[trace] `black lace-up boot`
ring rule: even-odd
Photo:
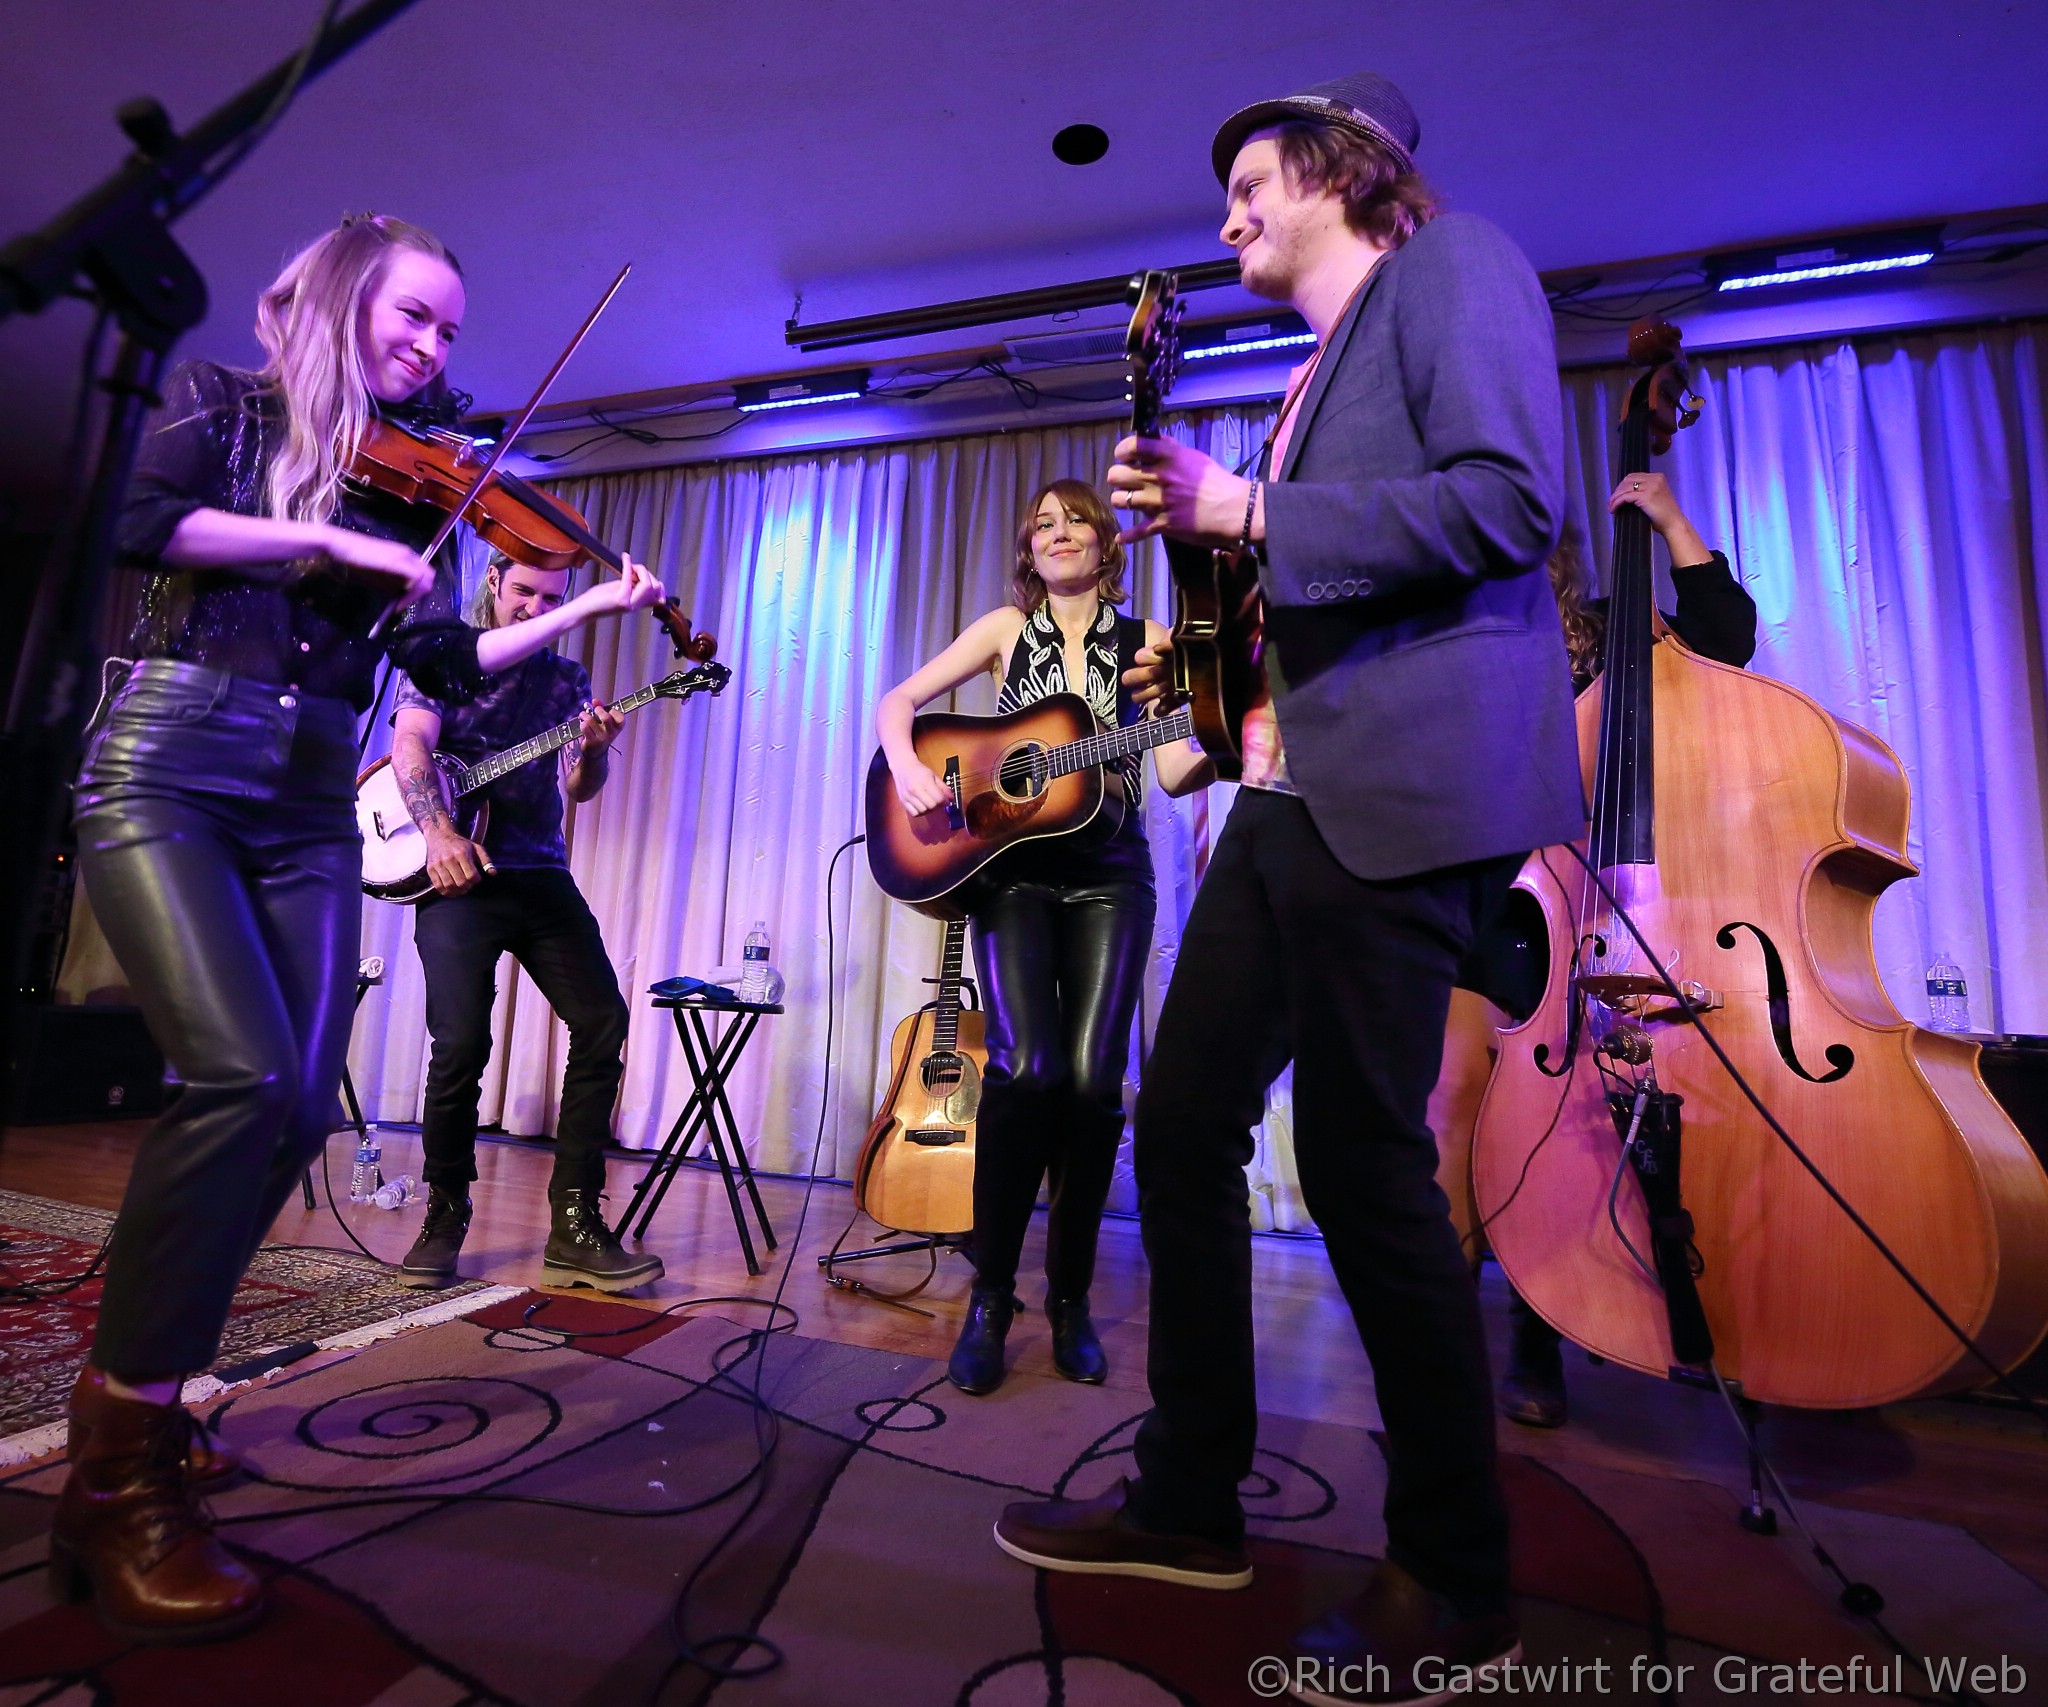
[[[650,1253],[629,1253],[604,1221],[598,1190],[583,1188],[565,1188],[550,1190],[552,1226],[543,1256],[544,1278],[555,1285],[588,1286],[607,1292],[629,1291],[660,1278],[665,1271],[661,1260]]]
[[[435,1288],[447,1286],[457,1278],[457,1261],[473,1212],[468,1197],[454,1197],[437,1186],[430,1186],[427,1210],[420,1233],[401,1263],[400,1282],[415,1288]]]

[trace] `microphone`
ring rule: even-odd
[[[1649,1032],[1640,1025],[1625,1022],[1615,1027],[1603,1037],[1597,1047],[1597,1052],[1614,1060],[1637,1066],[1649,1063],[1653,1054],[1653,1044]]]

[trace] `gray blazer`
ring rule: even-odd
[[[1558,537],[1563,510],[1560,401],[1551,317],[1530,264],[1503,232],[1477,216],[1451,213],[1431,221],[1381,263],[1333,331],[1265,500],[1266,659],[1291,778],[1333,854],[1353,874],[1378,881],[1577,838],[1585,825],[1567,657],[1554,595],[1542,566]]]

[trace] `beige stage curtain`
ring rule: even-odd
[[[1018,513],[1037,485],[1064,474],[1099,480],[1119,431],[1108,423],[634,473],[561,484],[599,533],[656,569],[680,606],[716,634],[735,679],[721,699],[655,703],[633,717],[615,749],[610,784],[595,801],[571,810],[571,868],[597,916],[634,1014],[616,1133],[630,1147],[657,1145],[689,1090],[688,1069],[667,1014],[646,1005],[650,983],[736,961],[751,920],[767,919],[788,1013],[763,1022],[734,1082],[735,1111],[758,1167],[803,1174],[811,1168],[827,1062],[827,861],[859,829],[876,700],[980,613],[1005,601]],[[831,906],[837,938],[837,1010],[820,1174],[846,1177],[883,1086],[894,1025],[928,995],[942,928],[879,895],[858,848],[841,858]],[[363,951],[387,960],[388,981],[367,999],[357,1025],[351,1067],[372,1119],[416,1119],[427,1058],[421,983],[407,910],[370,902]],[[555,1118],[567,1036],[527,979],[504,961],[481,1116],[519,1134],[547,1132]],[[1162,905],[1138,1031],[1149,1037],[1201,867],[1234,789],[1186,801],[1146,800]],[[666,640],[653,622],[638,617],[584,627],[567,642],[603,698],[615,697],[674,666]],[[1270,409],[1201,414],[1177,429],[1234,464],[1263,442]],[[1302,1224],[1285,1145],[1253,1169],[1261,1224]],[[1132,609],[1169,620],[1172,600],[1162,558],[1150,543],[1137,552]],[[957,710],[993,710],[993,686],[977,682],[957,695]],[[1126,1154],[1113,1202],[1134,1207]]]
[[[737,1083],[736,1112],[761,1167],[809,1169],[826,1064],[826,860],[859,827],[875,700],[979,613],[1003,601],[1018,510],[1035,485],[1061,474],[1100,479],[1118,430],[1099,424],[575,480],[562,487],[605,535],[652,564],[699,622],[716,630],[737,677],[722,701],[649,707],[627,727],[607,790],[571,820],[571,858],[636,1010],[617,1133],[630,1146],[656,1144],[687,1090],[686,1068],[666,1018],[644,1006],[648,983],[734,960],[751,919],[767,918],[791,1011],[764,1024]],[[1708,542],[1726,546],[1761,606],[1758,669],[1799,685],[1840,716],[1878,731],[1900,752],[1914,789],[1914,852],[1927,878],[1897,885],[1878,910],[1878,957],[1893,998],[1910,1018],[1925,1016],[1919,971],[1944,947],[1964,964],[1979,1029],[2048,1030],[2048,695],[2040,566],[2048,521],[2048,396],[2039,326],[2021,325],[1716,354],[1694,365],[1708,408],[1665,465]],[[881,899],[857,850],[843,861],[836,896],[839,1007],[820,1173],[845,1177],[880,1091],[892,1027],[924,998],[940,927]],[[418,971],[403,910],[373,904],[364,944],[392,967],[360,1018],[352,1063],[376,1118],[416,1117],[425,1049]],[[522,1134],[551,1128],[566,1039],[524,977],[503,977],[483,1114]],[[1136,1079],[1198,877],[1235,792],[1222,786],[1185,802],[1147,796],[1161,909],[1133,1061]],[[1613,433],[1627,375],[1610,369],[1564,377],[1569,508],[1604,573]],[[1303,1229],[1285,1078],[1272,1096],[1250,1181],[1258,1226]],[[652,622],[581,630],[571,644],[606,697],[663,673],[669,652]],[[1174,429],[1234,466],[1262,442],[1270,409],[1195,414]],[[1166,620],[1172,601],[1162,562],[1150,544],[1136,554],[1133,609]],[[980,683],[959,695],[959,710],[990,710],[993,690]],[[1126,1160],[1111,1204],[1134,1203]]]

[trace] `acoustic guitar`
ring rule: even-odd
[[[912,743],[919,758],[944,782],[950,797],[944,808],[913,816],[903,809],[885,753],[876,751],[866,785],[867,854],[876,883],[889,897],[943,918],[959,913],[949,896],[1000,852],[1025,842],[1075,834],[1105,841],[1120,827],[1129,805],[1105,767],[1118,758],[1191,737],[1196,732],[1189,707],[1163,718],[1102,730],[1085,700],[1070,692],[1047,696],[1015,712],[989,716],[943,713],[921,714],[912,723]]]
[[[412,819],[387,755],[358,777],[356,815],[363,842],[363,890],[372,897],[401,904],[415,904],[431,894],[426,838]],[[581,713],[514,747],[469,765],[440,750],[432,754],[446,805],[460,835],[480,841],[488,828],[489,802],[473,798],[490,783],[568,744],[580,732]],[[705,663],[670,674],[615,702],[610,709],[626,715],[662,697],[684,700],[701,691],[718,695],[730,679],[730,669],[715,663]]]
[[[1161,537],[1177,600],[1171,635],[1172,686],[1188,703],[1193,735],[1223,781],[1242,776],[1241,732],[1246,712],[1267,695],[1262,653],[1264,604],[1251,554],[1209,549]],[[1179,327],[1182,310],[1174,273],[1153,270],[1136,277],[1129,288],[1133,311],[1126,338],[1134,435],[1161,437],[1164,401],[1179,371]]]
[[[893,1040],[890,1085],[865,1140],[854,1175],[855,1205],[885,1227],[919,1234],[958,1235],[972,1230],[975,1129],[985,1064],[984,1015],[959,1003],[966,924],[956,920],[947,923],[936,998],[900,1023]]]

